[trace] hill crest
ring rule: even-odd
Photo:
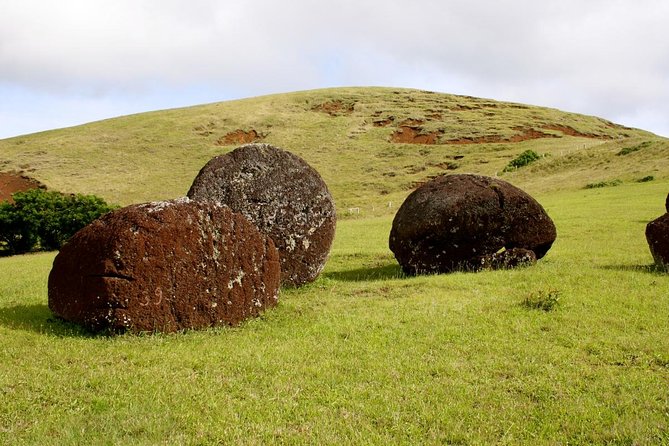
[[[361,87],[325,89],[274,95],[125,116],[68,128],[0,140],[0,171],[21,170],[55,189],[70,192],[93,193],[120,204],[184,196],[199,169],[211,158],[244,143],[262,141],[300,154],[322,174],[332,191],[342,215],[351,207],[363,208],[369,214],[384,213],[402,200],[414,186],[444,172],[465,172],[496,175],[519,153],[530,148],[544,156],[531,166],[506,174],[502,177],[533,192],[583,187],[587,182],[617,178],[628,181],[645,176],[666,177],[669,171],[668,140],[642,130],[628,128],[600,118],[535,106],[410,89]],[[643,149],[618,157],[622,149],[643,145]]]

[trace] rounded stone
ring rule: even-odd
[[[280,255],[282,285],[297,286],[314,280],[321,272],[326,262],[334,238],[336,222],[335,206],[332,197],[320,175],[301,158],[289,152],[267,144],[248,144],[240,147],[229,153],[215,157],[204,166],[195,179],[188,193],[191,199],[217,201],[244,215],[274,240]]]
[[[652,255],[657,266],[665,270],[669,270],[669,213],[668,213],[648,223],[646,227],[645,235]]]
[[[537,259],[542,258],[550,248],[556,237],[555,225],[540,204],[528,194],[507,182],[489,177],[470,174],[440,176],[424,184],[410,194],[399,209],[394,219],[389,239],[390,248],[405,272],[411,275],[449,272],[455,270],[476,270],[486,267],[510,267],[533,263]]]
[[[48,280],[49,308],[59,317],[84,326],[96,332],[120,333],[125,332],[169,332],[223,325],[235,325],[277,303],[280,274],[278,254],[273,242],[244,217],[221,205],[184,199],[134,205],[106,214],[78,232],[65,244],[55,259]]]

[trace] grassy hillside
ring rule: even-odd
[[[658,179],[669,177],[669,141],[640,130],[626,128],[595,117],[566,113],[551,109],[408,89],[372,88],[339,88],[277,95],[127,116],[65,129],[0,140],[0,170],[22,170],[55,189],[70,192],[95,193],[114,203],[123,204],[184,196],[197,172],[211,157],[230,150],[248,140],[263,140],[300,154],[321,173],[335,197],[342,218],[349,208],[358,207],[363,215],[390,214],[416,184],[443,172],[471,172],[492,175],[500,173],[509,161],[528,148],[546,156],[532,165],[501,176],[533,193],[562,189],[579,189],[589,183],[619,179],[629,183],[650,175]]]

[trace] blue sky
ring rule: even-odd
[[[132,113],[282,92],[338,86],[379,86],[408,87],[527,103],[600,116],[618,123],[669,136],[669,17],[669,3],[664,0],[567,0],[542,2],[521,0],[415,0],[411,2],[387,0],[328,1],[127,0],[0,0],[0,138],[68,126]]]

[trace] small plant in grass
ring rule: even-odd
[[[519,168],[530,164],[540,159],[541,157],[538,153],[530,149],[523,152],[510,162],[503,170],[503,172],[508,172],[513,171]]]
[[[551,289],[549,290],[540,290],[530,293],[522,300],[521,305],[529,309],[541,310],[546,312],[554,310],[559,305],[560,299],[560,295],[559,290]]]
[[[592,189],[597,188],[610,187],[617,186],[622,184],[622,180],[618,179],[614,179],[614,180],[596,182],[594,183],[590,183],[586,184],[585,189]]]
[[[643,177],[637,180],[637,182],[641,183],[653,181],[655,179],[653,175],[650,175]]]

